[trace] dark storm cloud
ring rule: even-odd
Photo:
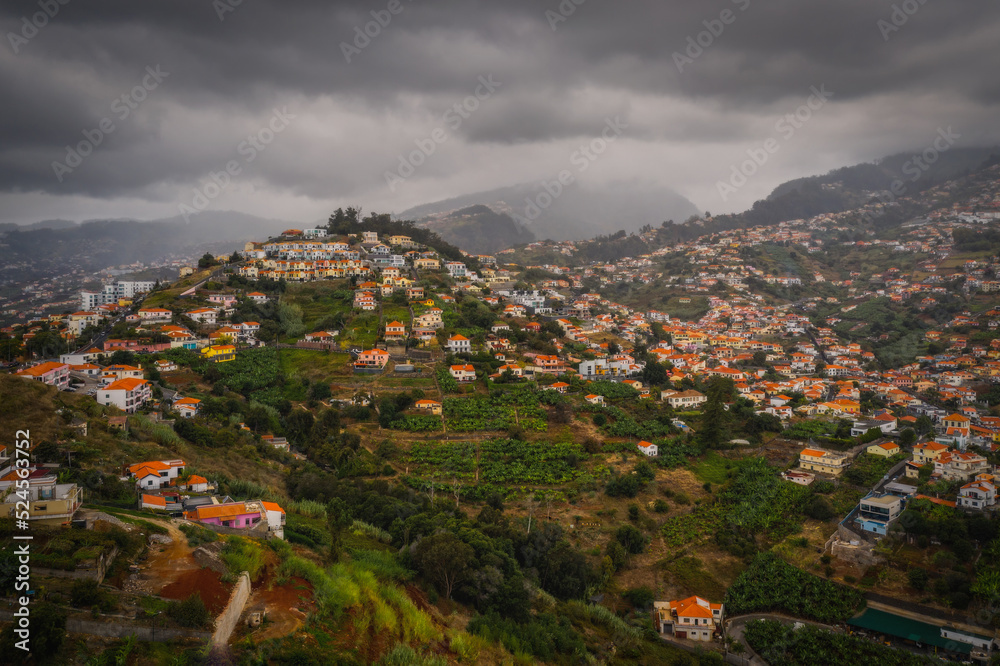
[[[46,0],[59,11],[25,43],[15,38],[40,10],[38,1],[15,0],[0,7],[0,85],[7,95],[0,133],[0,191],[169,201],[233,160],[241,142],[265,123],[275,108],[289,107],[299,118],[243,174],[258,188],[316,200],[384,193],[383,175],[412,144],[438,125],[445,110],[472,93],[480,76],[494,75],[503,85],[456,129],[412,181],[488,187],[522,181],[548,147],[595,134],[609,116],[628,120],[627,140],[616,147],[639,173],[662,169],[664,181],[677,175],[705,179],[728,164],[725,150],[705,156],[706,147],[728,145],[736,152],[765,137],[774,116],[801,103],[811,86],[825,84],[836,94],[823,115],[824,131],[801,136],[811,146],[784,168],[818,169],[807,153],[853,159],[872,158],[870,129],[845,130],[845,120],[877,126],[880,149],[910,148],[923,131],[942,123],[965,122],[967,135],[996,141],[995,115],[1000,89],[995,73],[1000,66],[1000,6],[995,2],[743,0],[644,2],[511,0],[506,2],[401,0],[392,14],[389,0],[367,2],[180,0],[165,2]],[[116,126],[86,160],[60,181],[51,166],[105,118]],[[141,82],[146,67],[159,65],[171,75],[125,118],[118,118],[111,105]],[[376,11],[385,24],[374,37],[357,37]],[[470,175],[469,164],[484,167],[480,181]],[[712,44],[689,52],[689,38]],[[677,53],[691,58],[679,71]],[[669,157],[654,159],[650,146]]]

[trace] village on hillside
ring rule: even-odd
[[[175,283],[113,279],[99,291],[83,291],[76,310],[9,326],[2,331],[9,361],[3,392],[38,424],[10,422],[34,433],[27,496],[22,497],[14,447],[0,444],[0,516],[22,512],[46,534],[37,546],[54,598],[81,616],[134,617],[135,630],[152,636],[159,612],[169,617],[173,640],[203,636],[216,614],[214,641],[258,644],[313,627],[310,608],[330,602],[326,585],[343,585],[313,563],[345,560],[381,572],[396,551],[421,582],[399,606],[424,618],[428,635],[454,630],[455,601],[476,614],[467,629],[480,637],[514,631],[496,611],[508,603],[546,618],[574,646],[583,627],[596,627],[629,649],[656,655],[713,652],[750,664],[751,651],[783,637],[790,617],[861,650],[890,650],[991,663],[997,622],[975,620],[1000,592],[998,488],[1000,469],[1000,262],[997,245],[980,241],[1000,224],[999,166],[974,194],[887,232],[866,223],[883,206],[720,232],[603,262],[576,261],[588,241],[541,241],[488,256],[465,254],[425,231],[381,216],[347,219],[340,210],[327,227],[292,229],[180,270]],[[565,265],[524,261],[539,254],[565,258]],[[433,560],[430,543],[463,557]],[[929,202],[949,190],[923,193]]]

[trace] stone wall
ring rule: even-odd
[[[32,567],[32,574],[41,577],[65,578],[78,580],[91,579],[100,584],[104,579],[107,571],[111,566],[119,551],[118,547],[116,546],[109,550],[101,553],[92,567],[79,567],[71,571],[67,570],[38,567]]]
[[[239,579],[224,610],[215,621],[215,631],[212,637],[212,645],[225,645],[231,636],[242,613],[251,591],[250,578],[248,572],[244,571],[240,575]]]

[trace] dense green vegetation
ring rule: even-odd
[[[786,563],[772,552],[759,554],[746,570],[742,572],[727,592],[725,602],[728,613],[732,615],[765,612],[778,612],[826,623],[842,622],[851,617],[864,606],[864,598],[858,591],[804,572]]]
[[[876,664],[887,666],[922,666],[935,661],[903,650],[890,648],[868,639],[833,632],[810,625],[797,629],[771,620],[754,620],[746,625],[744,634],[748,644],[770,664],[777,666],[841,666],[845,664]]]

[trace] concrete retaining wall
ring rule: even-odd
[[[231,636],[242,613],[251,591],[250,578],[248,572],[244,571],[240,575],[239,579],[224,610],[215,621],[215,631],[212,637],[212,645],[225,645]]]
[[[187,629],[138,625],[119,620],[113,623],[107,623],[98,621],[75,618],[67,619],[66,631],[70,633],[77,633],[116,638],[125,638],[133,634],[141,641],[167,642],[184,638],[207,640],[212,634],[206,631]],[[0,620],[8,621],[13,619],[13,611],[0,610]]]

